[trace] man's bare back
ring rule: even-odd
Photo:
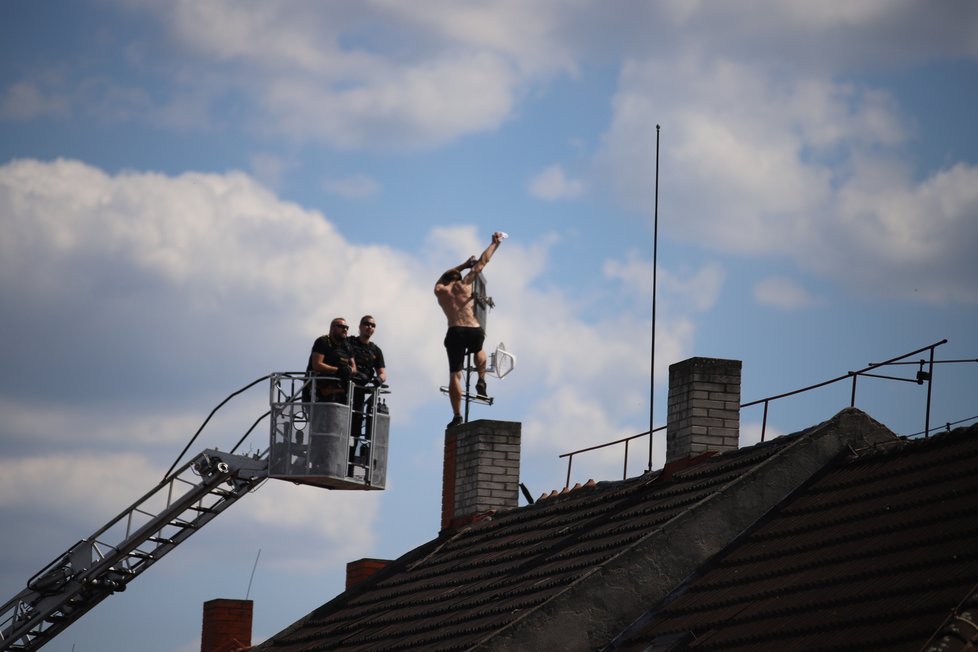
[[[449,327],[459,326],[476,327],[480,325],[474,311],[473,285],[475,279],[491,258],[504,236],[503,232],[495,232],[492,237],[492,242],[479,258],[471,257],[465,262],[445,272],[436,283],[434,290],[439,304],[447,319]],[[463,278],[461,273],[465,268],[470,270]]]
[[[438,302],[446,317],[449,327],[459,326],[478,327],[479,323],[474,312],[473,286],[471,282],[467,283],[463,278],[446,284],[436,284],[435,291]]]

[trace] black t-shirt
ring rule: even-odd
[[[372,342],[362,343],[357,335],[348,337],[348,344],[352,351],[357,367],[357,371],[368,376],[373,376],[376,370],[386,367],[382,351],[379,346]]]
[[[336,342],[332,341],[328,334],[321,336],[315,340],[307,364],[307,373],[312,371],[312,360],[313,354],[319,353],[323,355],[323,359],[326,364],[333,366],[338,366],[342,364],[350,365],[350,361],[354,356],[346,337]]]

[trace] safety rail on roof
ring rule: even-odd
[[[931,384],[936,364],[978,363],[978,359],[935,360],[934,356],[936,348],[948,342],[947,338],[882,362],[872,363],[857,371],[850,371],[840,376],[795,390],[740,404],[740,408],[745,408],[760,405],[764,405],[760,442],[765,441],[769,405],[774,401],[804,393],[850,379],[852,383],[850,399],[850,407],[855,407],[857,383],[858,377],[864,377],[915,383],[919,385],[927,384],[927,395],[924,422],[926,428],[910,437],[922,435],[928,437],[931,430]],[[601,444],[559,455],[559,458],[568,458],[565,487],[570,485],[572,464],[575,455],[617,445],[624,444],[623,480],[627,477],[629,446],[631,441],[644,437],[649,437],[649,471],[651,467],[653,434],[665,430],[667,426],[661,426],[651,430]],[[877,374],[872,372],[883,367],[897,365],[919,365],[918,370],[913,378],[907,378]],[[925,352],[929,352],[929,360],[908,361],[905,359]],[[978,418],[978,416],[956,422],[945,424],[946,428]]]

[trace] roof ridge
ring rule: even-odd
[[[545,492],[538,497],[531,505],[543,500],[565,495],[571,492],[586,488],[592,488],[597,486],[597,482],[591,477],[585,484],[577,483],[571,488],[565,485],[559,492],[555,489],[549,493]]]

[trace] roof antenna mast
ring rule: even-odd
[[[649,435],[648,470],[651,471],[652,467],[654,399],[654,374],[655,352],[656,314],[656,287],[657,253],[658,207],[660,125],[656,124],[656,131],[655,182],[654,190],[653,256],[652,275],[652,302],[651,325],[651,353],[650,386]]]

